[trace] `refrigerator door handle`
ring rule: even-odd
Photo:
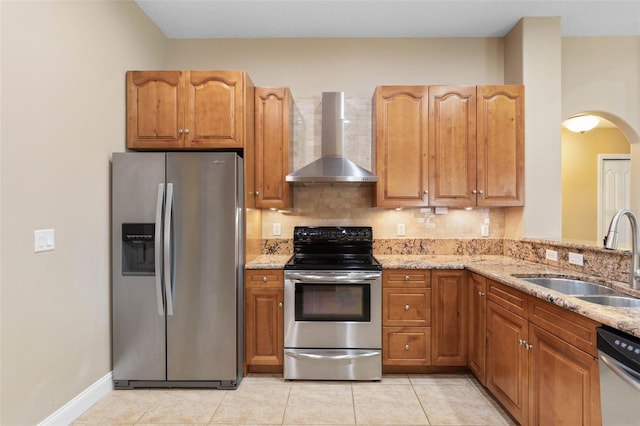
[[[155,225],[154,248],[155,263],[154,267],[155,275],[156,290],[158,313],[160,316],[164,315],[164,308],[162,286],[161,256],[162,254],[161,240],[162,232],[162,212],[164,193],[164,183],[158,184],[157,199]]]
[[[172,261],[171,244],[171,226],[173,203],[173,183],[167,183],[167,191],[165,215],[164,228],[164,266],[165,286],[167,310],[167,315],[173,315],[173,285],[172,266],[171,259]]]

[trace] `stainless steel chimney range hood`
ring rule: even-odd
[[[378,181],[377,176],[344,157],[344,92],[322,92],[322,157],[286,176],[286,181],[294,183],[374,183]]]

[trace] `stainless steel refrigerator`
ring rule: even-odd
[[[112,334],[113,378],[115,388],[156,387],[204,387],[230,389],[237,388],[242,376],[243,338],[242,308],[243,304],[243,160],[234,152],[157,152],[153,153],[114,153],[112,163]]]

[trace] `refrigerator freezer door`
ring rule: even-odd
[[[176,381],[187,380],[237,380],[238,323],[238,272],[242,257],[240,247],[242,210],[237,191],[242,187],[241,159],[234,153],[167,153],[167,184],[173,184],[173,207],[172,224],[173,254],[172,274],[173,315],[167,315],[167,379]]]
[[[158,228],[156,221],[158,202],[158,197],[164,194],[165,158],[164,153],[114,153],[112,172],[112,246],[113,268],[112,272],[113,346],[113,380],[166,380],[166,364],[165,317],[162,312],[162,295],[158,295],[156,275],[161,273],[156,257],[153,272],[135,273],[125,273],[123,250],[124,243],[123,224],[144,224]],[[140,250],[140,256],[148,256],[150,251]],[[156,249],[161,241],[154,241]]]

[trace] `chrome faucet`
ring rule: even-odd
[[[604,247],[607,249],[616,249],[618,245],[618,228],[620,219],[624,216],[627,216],[631,224],[632,240],[632,261],[631,268],[630,287],[636,290],[640,289],[640,258],[638,226],[637,220],[634,214],[629,210],[619,210],[612,218],[607,235],[604,241]]]

